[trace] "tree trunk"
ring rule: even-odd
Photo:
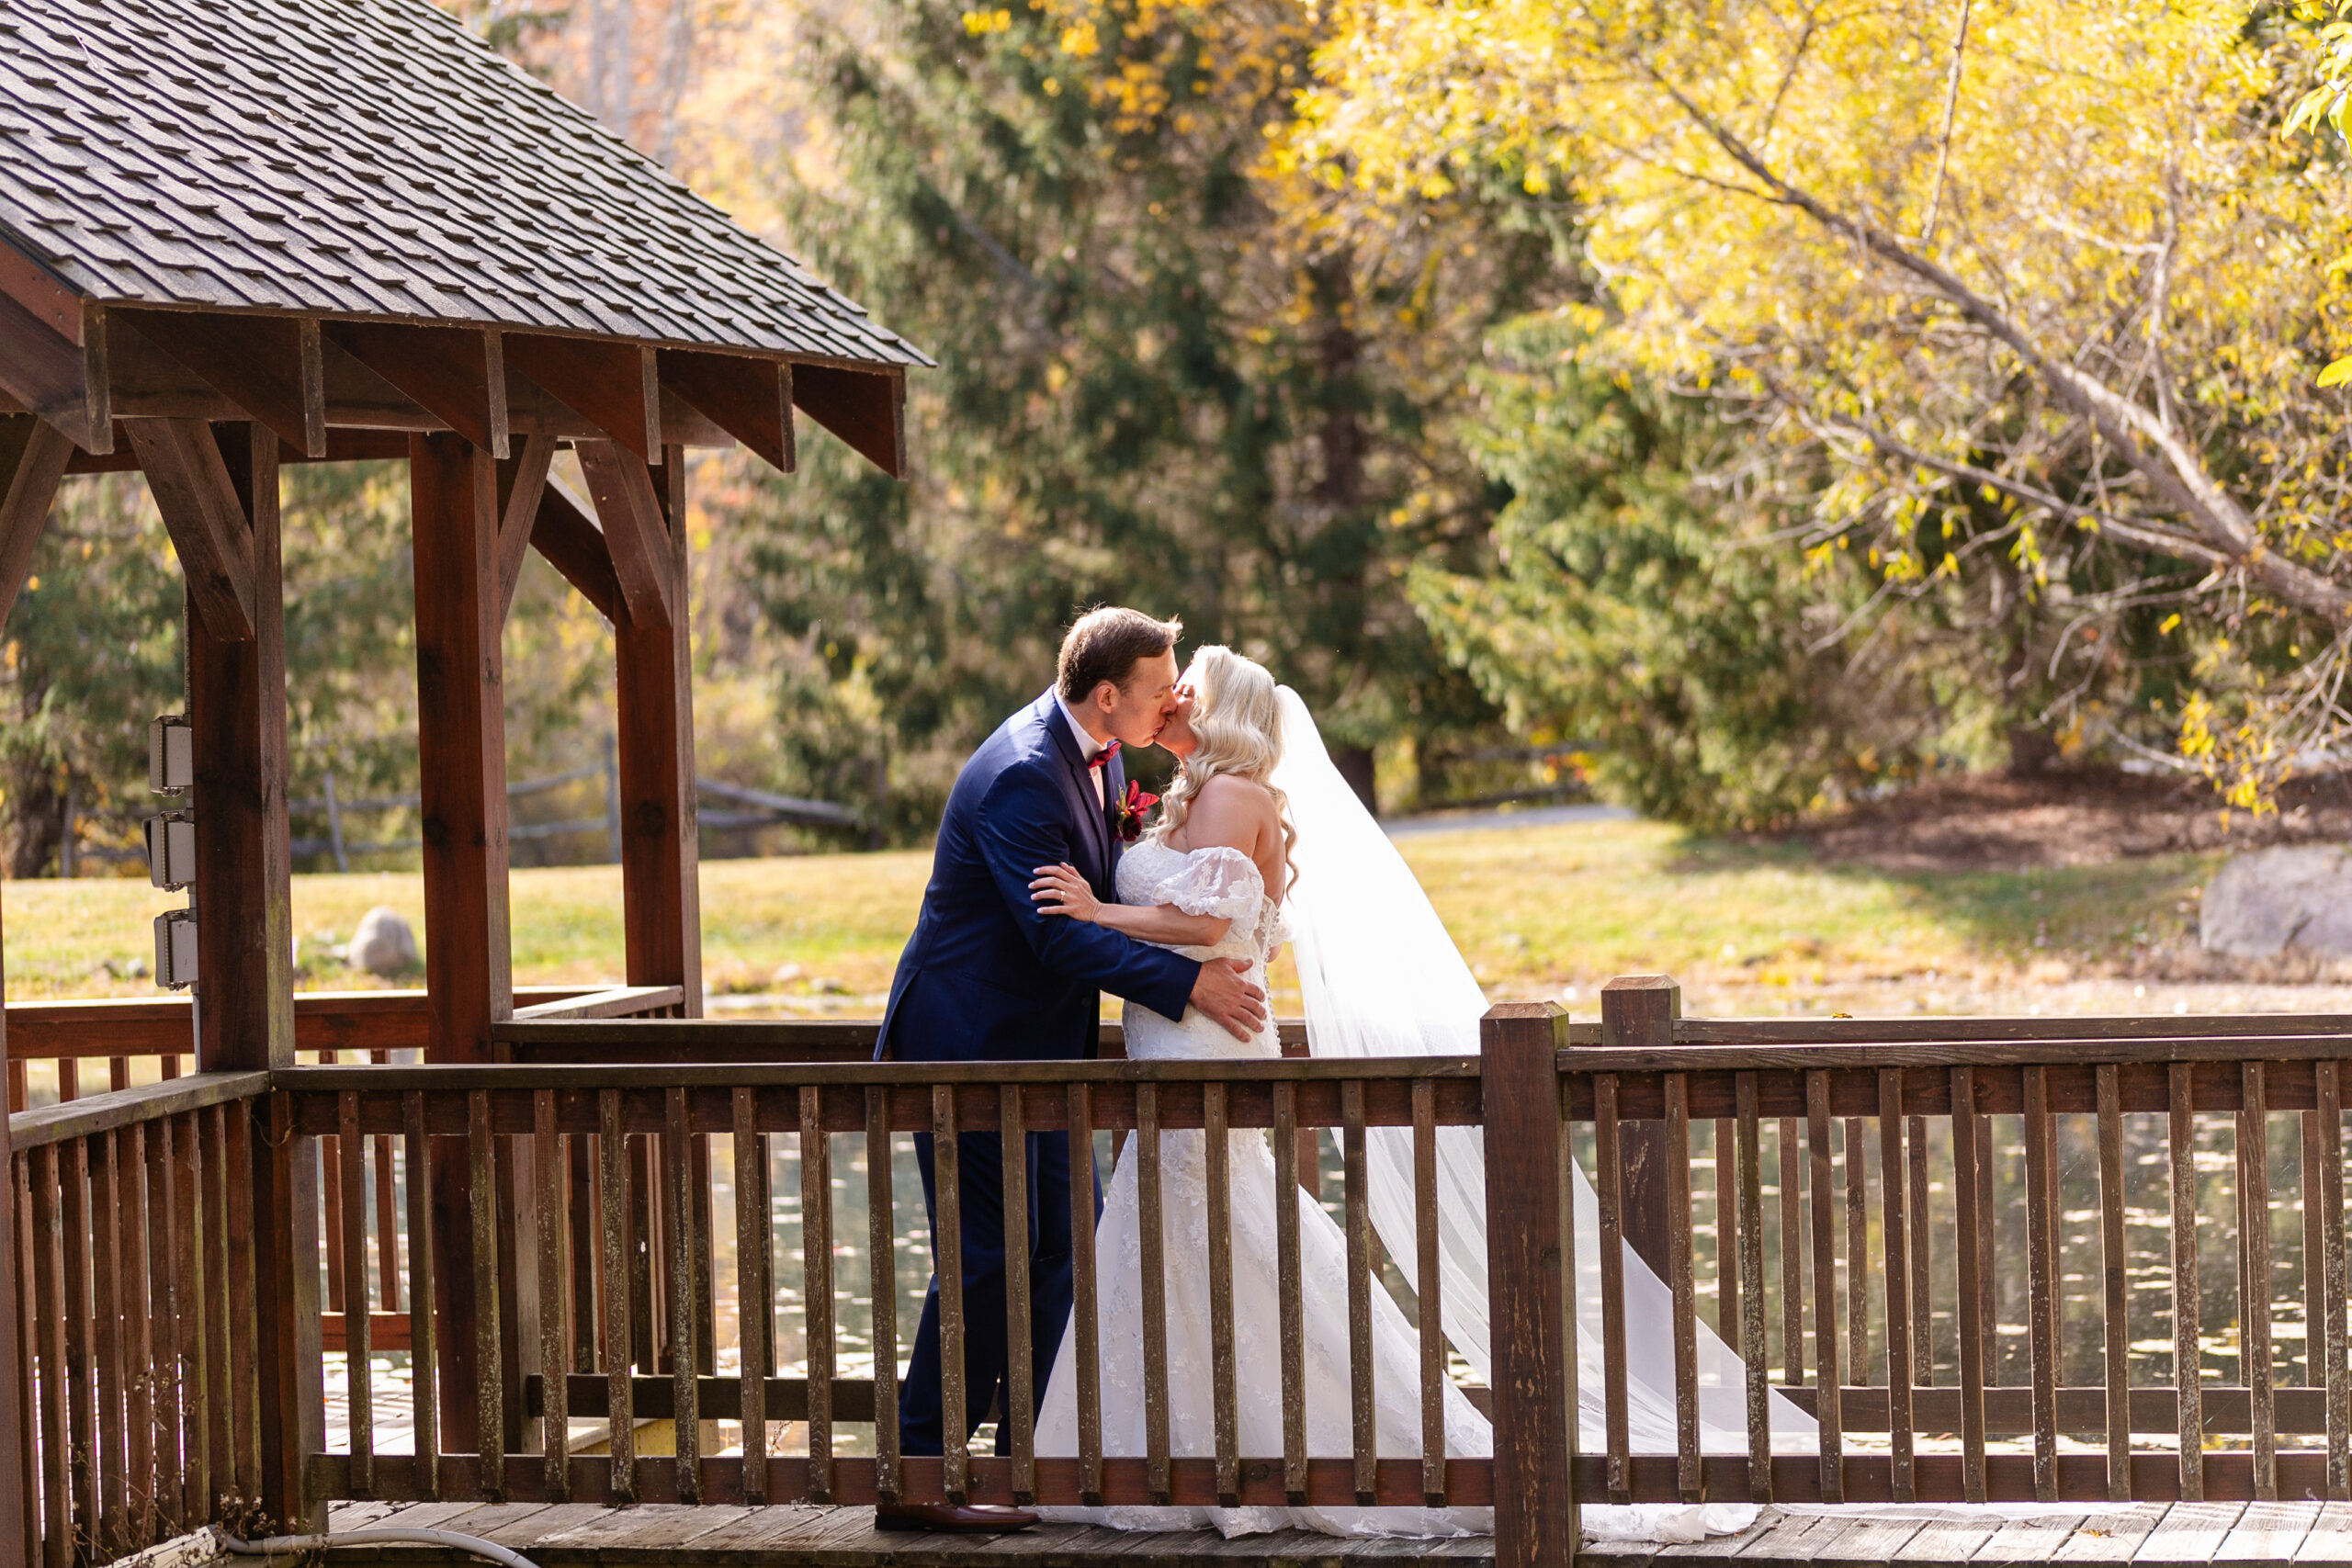
[[[1328,750],[1334,765],[1368,810],[1378,816],[1375,785],[1374,756],[1372,749],[1358,745],[1328,743]]]

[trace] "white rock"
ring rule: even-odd
[[[2323,958],[2352,957],[2352,852],[2331,846],[2281,846],[2240,854],[2227,862],[2202,895],[2199,940],[2206,951],[2244,958],[2275,958],[2290,952]]]
[[[420,967],[419,950],[411,926],[395,909],[379,905],[364,913],[346,951],[346,962],[353,967],[383,976],[398,976]]]

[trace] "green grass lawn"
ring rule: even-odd
[[[1479,975],[1496,996],[1576,995],[1579,1012],[1592,1010],[1592,987],[1614,973],[1666,970],[1695,987],[1797,994],[1846,981],[2112,964],[2138,943],[2169,944],[2194,931],[2193,896],[2220,857],[2177,855],[2080,868],[2007,873],[1896,873],[1816,863],[1804,850],[1704,840],[1657,824],[1614,822],[1418,837],[1404,841],[1407,856]],[[850,1012],[870,1011],[910,927],[929,863],[926,852],[707,863],[701,871],[706,980],[718,992],[792,991]],[[130,964],[151,960],[150,919],[179,900],[132,880],[44,880],[5,885],[6,967],[11,998],[154,994]],[[514,979],[521,984],[605,980],[621,974],[618,868],[599,866],[517,871],[511,881]],[[306,989],[383,983],[353,974],[329,953],[372,905],[388,904],[422,929],[421,881],[413,872],[296,877],[295,922]]]

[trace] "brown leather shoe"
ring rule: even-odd
[[[1036,1514],[1027,1510],[998,1506],[976,1505],[876,1505],[874,1522],[877,1529],[963,1533],[1007,1533],[1028,1529],[1038,1522]]]

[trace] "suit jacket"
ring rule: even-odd
[[[899,960],[875,1057],[921,1061],[1077,1059],[1094,1055],[1101,992],[1106,990],[1175,1019],[1183,1015],[1200,963],[1091,923],[1039,913],[1028,888],[1036,867],[1067,861],[1086,877],[1098,897],[1111,902],[1120,842],[1107,804],[1125,794],[1124,769],[1115,756],[1104,767],[1105,803],[1099,803],[1079,739],[1051,690],[1007,719],[967,761],[952,789],[937,835],[933,866],[914,931]]]

